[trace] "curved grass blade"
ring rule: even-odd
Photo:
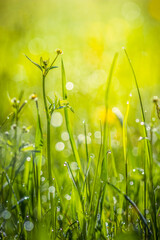
[[[149,193],[151,205],[152,207],[152,215],[154,226],[153,225],[154,231],[154,233],[156,240],[158,240],[158,232],[157,223],[156,214],[155,195],[153,181],[153,172],[152,174],[153,158],[150,143],[149,141],[145,141],[147,153],[146,153],[149,166],[149,178],[151,186],[150,190],[149,188],[150,193]],[[145,116],[144,111],[142,100],[140,92],[136,75],[132,64],[127,52],[125,48],[123,48],[128,61],[133,75],[136,86],[136,87],[138,94],[141,109],[142,119],[142,120],[144,123],[143,127],[144,131],[144,136],[147,140],[148,139],[148,135],[147,133]],[[146,176],[146,173],[145,174]]]
[[[122,195],[123,195],[126,200],[129,201],[129,202],[133,207],[137,213],[141,220],[144,224],[148,231],[149,235],[152,235],[152,232],[149,227],[146,220],[143,215],[140,211],[135,203],[125,194],[119,189],[114,185],[111,183],[107,181],[106,182],[107,184],[113,188]]]

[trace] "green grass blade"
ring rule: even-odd
[[[126,195],[128,195],[128,185],[129,187],[128,180],[128,165],[127,150],[127,123],[129,111],[130,101],[128,101],[127,104],[127,108],[125,116],[123,122],[123,150],[124,154],[125,170],[125,179],[126,183],[125,181],[126,185]],[[126,202],[126,224],[128,227],[128,202]]]
[[[107,126],[108,128],[107,124],[108,116],[109,98],[109,94],[111,83],[112,78],[116,62],[118,57],[118,53],[116,53],[113,59],[110,70],[107,81],[106,89],[105,94],[105,107],[106,111],[105,115],[104,130],[104,140],[103,149],[103,153],[105,160],[106,163],[106,159],[107,145],[108,137]]]
[[[38,105],[38,101],[36,101],[37,115],[37,123],[36,130],[35,143],[35,147],[36,153],[35,155],[37,167],[37,199],[37,219],[40,220],[41,220],[41,201],[40,184],[40,176],[41,170],[42,156],[43,140],[43,135],[42,131],[40,115]]]
[[[147,153],[146,153],[148,161],[149,167],[149,172],[150,186],[151,186],[149,190],[150,192],[150,200],[152,208],[152,216],[154,224],[154,232],[156,240],[158,240],[158,232],[157,225],[156,212],[155,197],[153,181],[153,172],[152,174],[153,158],[150,143],[149,141],[145,141],[146,145],[146,147]],[[146,127],[146,123],[144,111],[142,100],[140,92],[136,75],[132,64],[127,52],[125,48],[124,47],[124,51],[130,66],[134,79],[136,87],[138,94],[141,110],[142,120],[144,123],[144,136],[147,140],[148,136]]]
[[[83,180],[84,180],[84,175],[82,169],[81,163],[78,151],[77,150],[75,141],[73,135],[71,125],[69,118],[68,109],[66,108],[64,108],[65,119],[66,123],[67,130],[69,134],[70,141],[73,153],[74,156],[80,170],[80,173]],[[63,60],[61,60],[61,64],[62,78],[62,92],[63,100],[66,100],[67,98],[66,82],[66,78],[64,65]]]
[[[152,233],[148,225],[146,220],[143,215],[140,211],[135,203],[125,194],[119,189],[115,186],[109,182],[107,181],[106,183],[113,188],[122,195],[123,195],[126,200],[131,204],[136,211],[141,220],[144,224],[148,231],[149,235],[152,235]]]

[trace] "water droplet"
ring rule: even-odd
[[[54,112],[51,117],[51,125],[55,127],[60,127],[62,125],[63,119],[63,118],[60,112]]]
[[[154,122],[156,120],[153,116],[152,121]]]
[[[31,159],[31,157],[27,157],[26,160],[29,162]]]
[[[55,187],[54,186],[50,186],[48,190],[49,190],[50,193],[55,193]]]
[[[91,137],[87,136],[87,144],[91,144]]]
[[[59,151],[63,151],[65,147],[65,144],[62,142],[57,142],[55,146],[56,150]]]
[[[74,88],[74,84],[71,82],[67,82],[66,85],[66,89],[70,91]]]
[[[7,220],[8,219],[11,217],[11,213],[7,210],[4,210],[1,215],[1,217]]]
[[[139,123],[142,125],[144,125],[144,122]]]
[[[100,131],[96,131],[94,134],[94,137],[99,139],[100,137],[101,139],[101,132]]]
[[[138,119],[136,119],[136,123],[139,123],[140,120]]]
[[[129,103],[129,101],[127,101],[127,106]]]
[[[85,143],[85,138],[84,134],[80,134],[79,133],[78,138],[79,143]]]
[[[63,219],[63,215],[59,215],[58,218],[59,221],[62,221]],[[60,231],[62,229],[61,227]]]
[[[34,225],[31,221],[27,221],[24,223],[24,227],[26,231],[32,231],[34,227]]]
[[[133,181],[130,181],[130,184],[131,186],[135,184],[134,183]]]
[[[129,96],[132,97],[132,93],[130,93]]]
[[[141,135],[138,140],[139,141],[141,141],[143,138]]]
[[[69,140],[69,136],[68,132],[62,132],[61,137],[63,141],[68,141]]]
[[[137,171],[135,170],[137,169],[133,169],[133,172]]]
[[[41,180],[42,182],[45,181],[45,177],[41,177]]]
[[[60,207],[57,207],[57,212],[60,212]]]
[[[78,166],[77,162],[71,162],[70,166],[73,171],[74,171],[78,169],[79,169]]]

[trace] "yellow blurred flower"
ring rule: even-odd
[[[106,122],[106,121],[112,126],[118,124],[116,123],[120,123],[121,127],[122,126],[123,122],[123,117],[119,109],[118,108],[108,109],[107,113],[106,110],[106,109],[104,106],[100,106],[102,107],[97,108],[96,113],[96,118],[100,120],[101,120],[102,124]]]

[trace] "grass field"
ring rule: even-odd
[[[159,40],[160,36],[160,4],[158,0],[129,1],[125,0],[91,0],[83,1],[64,0],[60,1],[50,0],[37,0],[33,1],[7,0],[0,3],[0,95],[0,239],[68,239],[101,240],[99,239],[132,240],[141,239],[160,240],[160,98],[159,72],[160,58]]]

